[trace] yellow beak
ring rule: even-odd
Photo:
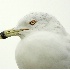
[[[8,30],[6,30],[0,33],[0,39],[5,39],[12,36],[16,36],[20,35],[19,32],[26,30],[30,30],[28,29],[20,29],[18,30],[12,29]]]

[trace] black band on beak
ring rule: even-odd
[[[7,38],[4,33],[4,31],[0,33],[0,34],[2,38],[2,39],[6,39]]]

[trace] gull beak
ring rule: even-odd
[[[14,29],[6,30],[0,33],[0,39],[5,39],[12,36],[19,36],[20,35],[19,32],[26,30],[30,30],[28,29],[19,29],[17,30],[13,28]]]

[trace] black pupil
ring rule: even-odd
[[[33,20],[28,24],[34,25],[36,22],[37,21]]]

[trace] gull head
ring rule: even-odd
[[[19,37],[24,36],[25,36],[25,35],[37,30],[41,30],[42,29],[42,25],[44,25],[46,20],[49,19],[48,18],[48,14],[40,13],[31,13],[25,16],[19,21],[17,26],[11,29],[7,30],[4,31],[0,33],[0,37],[1,39],[5,39],[12,36],[21,36]],[[46,19],[46,18],[47,18],[48,19]],[[41,24],[42,23],[44,24]]]
[[[40,13],[31,13],[25,16],[19,21],[17,26],[9,30],[6,30],[0,33],[0,39],[5,39],[12,36],[17,36],[21,37],[21,38],[26,36],[31,33],[36,31],[40,31],[45,30],[43,31],[47,30],[45,31],[50,31],[60,33],[60,32],[63,33],[65,32],[64,28],[62,27],[58,21],[59,20],[57,20],[53,17],[50,15],[49,15],[46,13],[38,12]],[[57,31],[58,31],[59,32],[57,32]]]

